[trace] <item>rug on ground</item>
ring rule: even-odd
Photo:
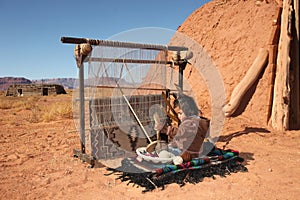
[[[201,182],[206,177],[210,177],[214,179],[216,175],[224,177],[232,173],[241,172],[247,172],[247,168],[242,164],[244,159],[240,157],[238,151],[229,149],[225,150],[218,148],[214,148],[206,157],[193,159],[194,160],[179,165],[167,164],[156,164],[144,161],[139,161],[135,158],[127,158],[122,161],[122,166],[116,169],[108,168],[107,170],[112,172],[106,175],[116,174],[122,182],[127,182],[127,185],[133,184],[135,186],[144,188],[143,192],[151,191],[158,188],[165,189],[166,184],[176,183],[182,186],[186,183],[191,183],[195,184]]]

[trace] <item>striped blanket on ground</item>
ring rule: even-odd
[[[124,159],[120,168],[116,169],[107,169],[113,173],[118,173],[118,179],[125,182],[131,183],[136,186],[146,188],[142,192],[150,191],[157,188],[161,188],[164,189],[167,184],[173,183],[177,183],[183,185],[188,182],[191,183],[197,183],[202,181],[206,177],[210,177],[215,178],[216,174],[217,175],[224,177],[229,174],[241,171],[246,173],[247,169],[242,163],[244,158],[239,157],[239,152],[231,149],[225,150],[217,148],[214,148],[206,157],[193,159],[192,161],[184,163],[177,165],[168,164],[164,165],[156,165],[152,163],[146,162],[139,162],[134,158],[130,158]]]
[[[176,173],[176,172],[188,169],[200,169],[207,166],[208,165],[214,165],[222,163],[222,161],[228,161],[234,158],[238,157],[239,152],[234,150],[228,150],[214,149],[207,157],[194,159],[192,161],[180,164],[181,165],[172,165],[168,164],[163,167],[156,170],[156,174],[160,175],[163,174],[171,172]]]

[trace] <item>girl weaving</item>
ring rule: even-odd
[[[196,103],[192,97],[185,95],[181,94],[174,106],[179,118],[181,122],[178,128],[170,126],[165,126],[161,129],[161,133],[168,135],[169,139],[168,150],[173,156],[173,164],[179,164],[190,161],[194,158],[198,158],[203,152],[203,143],[209,132],[209,120],[205,118],[200,115],[199,110]],[[213,144],[205,141],[205,148],[213,148]]]

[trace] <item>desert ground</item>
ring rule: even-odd
[[[6,97],[2,92],[0,98],[0,148],[1,152],[0,163],[0,199],[140,199],[191,199],[238,199],[242,200],[257,199],[299,199],[300,193],[300,134],[300,130],[282,131],[273,130],[267,123],[267,119],[270,109],[272,62],[268,64],[250,92],[249,97],[245,99],[243,110],[235,116],[226,119],[221,135],[216,145],[221,148],[231,148],[239,151],[241,157],[245,159],[243,163],[249,171],[234,173],[226,177],[206,178],[198,184],[187,184],[181,187],[177,184],[169,184],[164,190],[158,189],[142,194],[142,188],[116,180],[117,176],[113,175],[105,176],[108,172],[106,168],[93,168],[73,156],[73,148],[80,148],[79,134],[72,116],[72,91],[68,91],[68,95],[62,95],[38,97]],[[227,103],[233,90],[245,75],[257,55],[259,48],[269,49],[269,44],[272,27],[278,8],[278,1],[234,0],[215,0],[206,4],[191,14],[177,30],[193,39],[203,46],[214,61],[223,79]],[[192,66],[187,66],[187,75],[191,73],[190,80],[197,94],[198,104],[206,116],[211,117],[209,94],[206,88],[202,86],[196,73],[192,70]]]
[[[194,185],[189,183],[182,187],[175,183],[168,185],[164,190],[158,189],[146,193],[142,193],[143,188],[138,187],[116,180],[117,176],[113,175],[105,176],[108,172],[106,168],[90,168],[88,164],[73,157],[73,148],[80,148],[79,136],[72,118],[72,94],[70,90],[67,95],[61,95],[42,97],[6,97],[1,93],[0,110],[0,121],[1,149],[2,155],[0,161],[0,199],[153,199],[201,199],[205,198],[226,199],[298,199],[300,194],[299,168],[300,160],[300,131],[292,131],[280,132],[255,124],[249,124],[246,119],[237,120],[233,125],[228,119],[217,146],[221,147],[230,148],[240,151],[240,156],[245,159],[244,165],[248,168],[248,172],[234,173],[226,177],[205,178],[203,182]]]

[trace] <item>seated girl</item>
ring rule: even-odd
[[[199,110],[197,105],[193,98],[186,95],[181,94],[178,99],[177,106],[175,104],[175,109],[181,122],[178,128],[170,126],[165,126],[161,129],[161,133],[164,133],[169,136],[168,152],[170,152],[172,156],[174,154],[173,161],[174,164],[179,164],[190,161],[194,158],[199,158],[204,151],[202,146],[206,146],[203,148],[210,148],[212,149],[214,145],[208,142],[203,143],[205,139],[209,134],[209,125],[210,121],[206,118],[199,115]]]

